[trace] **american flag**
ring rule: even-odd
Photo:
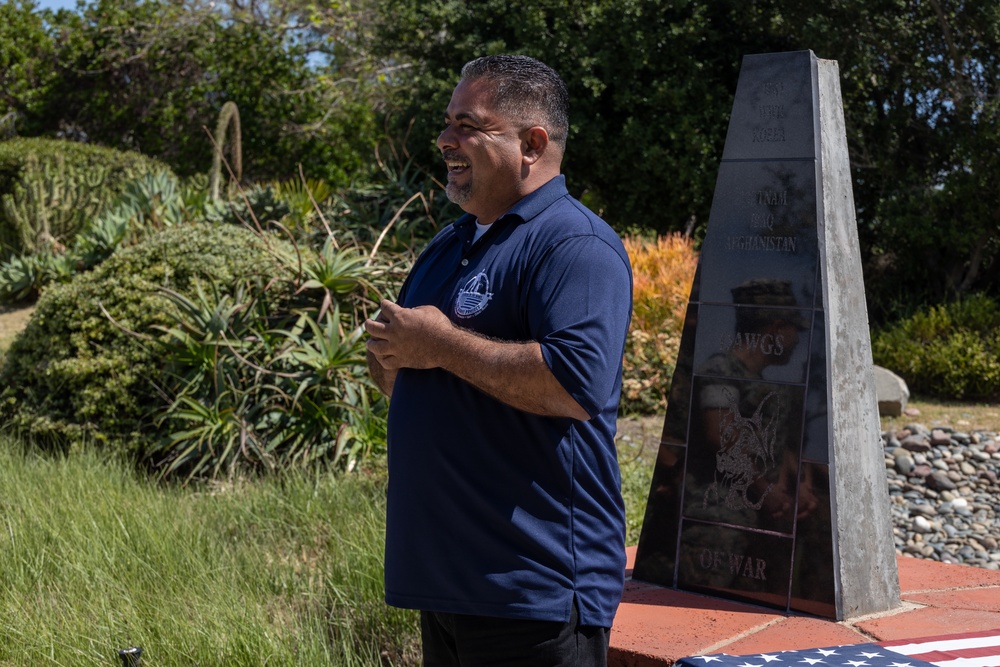
[[[719,654],[681,658],[674,663],[680,667],[936,667],[1000,667],[1000,629],[982,632],[974,632],[907,640],[837,646],[832,647],[737,656]]]

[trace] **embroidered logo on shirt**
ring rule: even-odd
[[[482,312],[486,307],[493,294],[489,290],[489,280],[485,272],[481,272],[466,283],[464,287],[458,291],[455,301],[455,312],[456,316],[463,319],[472,317]]]

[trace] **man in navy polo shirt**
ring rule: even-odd
[[[624,584],[624,512],[614,442],[625,339],[631,314],[631,270],[622,242],[608,225],[568,194],[560,171],[568,129],[566,85],[551,68],[524,56],[490,56],[466,63],[446,111],[438,145],[448,170],[447,195],[467,213],[432,239],[413,267],[396,302],[383,301],[378,317],[367,321],[369,366],[376,382],[391,399],[388,424],[389,474],[385,567],[386,601],[393,606],[420,609],[425,665],[605,665],[611,626]]]

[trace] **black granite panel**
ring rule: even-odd
[[[705,304],[699,309],[697,339],[693,366],[698,370],[710,364],[710,358],[716,355],[732,355],[750,360],[761,378],[769,381],[804,384],[806,381],[812,311],[775,306],[722,306]],[[717,370],[728,377],[745,378],[747,365],[741,364],[734,367],[722,366]]]
[[[699,262],[696,268],[691,291],[689,302],[696,302],[700,301],[701,268],[701,263]]]
[[[815,284],[821,287],[815,291],[815,294],[813,308],[819,310],[824,310],[825,308],[823,290],[821,286],[823,285],[822,266],[822,262],[818,260],[816,269]],[[817,239],[822,232],[822,225],[817,225]],[[818,173],[817,182],[822,184],[822,177]]]
[[[688,305],[674,373],[668,394],[666,414],[661,439],[662,443],[685,445],[687,440],[690,400],[691,380],[693,373],[693,363],[699,310],[697,305]]]
[[[682,492],[683,488],[686,448],[680,446],[661,444],[656,462],[645,514],[642,532],[637,549],[633,574],[634,578],[668,586],[675,586],[675,565],[679,531]]]
[[[835,562],[834,558],[829,466],[820,464],[803,464],[799,486],[798,515],[795,538],[793,574],[790,607],[795,610],[821,616],[836,617],[836,582],[834,572]]]
[[[701,277],[698,299],[703,302],[735,303],[734,292],[754,282],[767,281],[788,286],[797,306],[808,308],[813,305],[818,265],[816,179],[816,161],[747,163],[725,163],[721,165],[710,216],[709,231],[703,243],[700,259]]]
[[[704,371],[715,376],[695,376],[692,395],[692,419],[683,512],[683,517],[732,525],[790,533],[793,529],[795,488],[802,434],[802,409],[805,387],[734,379],[731,371],[740,361],[719,354]]]
[[[818,155],[815,105],[818,95],[816,72],[817,68],[816,57],[809,51],[778,54],[750,55],[743,59],[722,160],[812,158]]]
[[[787,610],[793,543],[790,537],[684,520],[678,559],[678,587],[753,602]]]
[[[817,310],[814,314],[814,320],[810,353],[809,374],[805,412],[805,424],[802,453],[803,459],[808,461],[826,463],[830,462],[829,443],[829,415],[827,401],[828,370],[827,365],[825,322],[825,313]]]

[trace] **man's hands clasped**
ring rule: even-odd
[[[380,305],[380,312],[375,318],[366,320],[364,326],[370,337],[366,344],[368,351],[383,368],[394,371],[403,368],[425,369],[441,367],[439,353],[448,337],[456,328],[447,317],[435,306],[422,306],[414,308],[405,308],[384,299]]]

